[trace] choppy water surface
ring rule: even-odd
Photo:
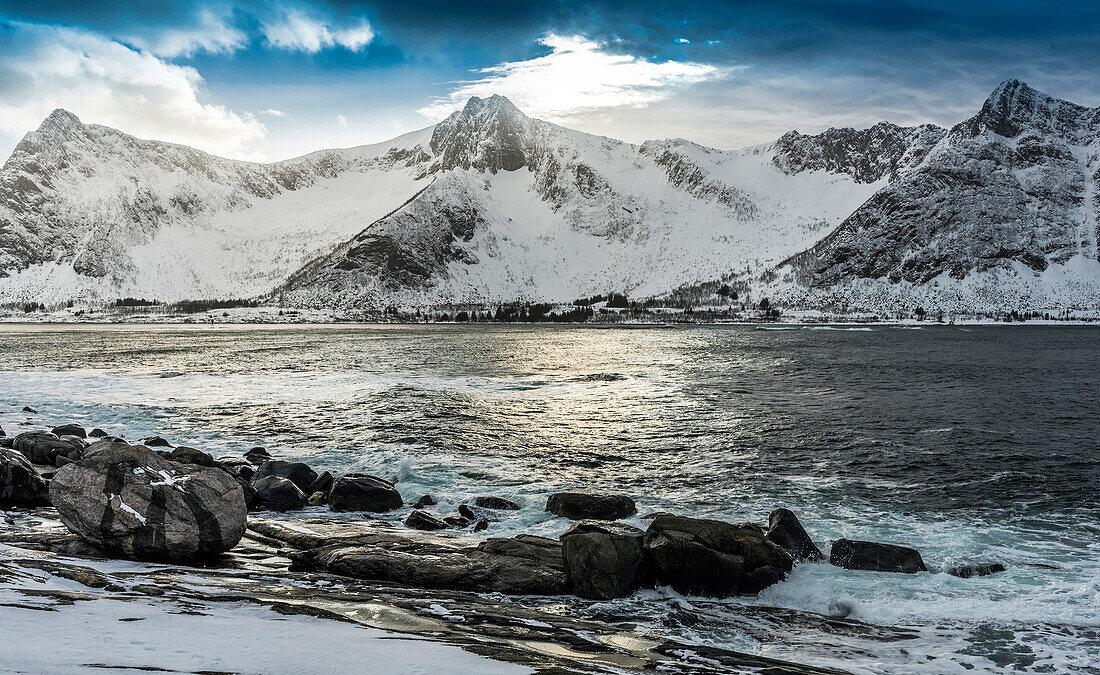
[[[651,629],[725,647],[862,671],[945,672],[1010,668],[1038,672],[1100,672],[1100,330],[1087,328],[967,327],[593,329],[581,327],[324,326],[320,327],[3,327],[0,331],[0,424],[12,435],[27,421],[80,421],[134,438],[154,433],[225,455],[257,446],[337,472],[356,470],[397,478],[407,501],[430,491],[444,513],[472,494],[498,494],[525,504],[518,516],[494,526],[491,534],[525,531],[557,536],[567,524],[541,512],[547,492],[575,488],[621,491],[635,496],[642,514],[654,510],[762,522],[773,507],[792,507],[825,552],[830,540],[844,536],[915,545],[933,567],[969,561],[1001,561],[1011,569],[993,577],[963,580],[939,573],[906,576],[844,571],[827,565],[805,565],[757,599],[711,602],[657,591],[615,603],[575,603],[571,610],[596,617],[643,616]],[[847,617],[887,628],[864,638],[819,627],[811,615],[787,614],[774,607]],[[41,413],[33,418],[19,410],[28,403]]]

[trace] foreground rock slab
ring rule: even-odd
[[[380,521],[335,521],[319,519],[297,520],[292,523],[276,520],[252,519],[248,527],[256,533],[300,549],[289,554],[299,570],[323,570],[360,579],[397,583],[419,588],[501,593],[515,595],[559,595],[567,592],[561,542],[525,534],[509,539],[483,539],[467,536],[396,529]]]
[[[833,543],[829,560],[830,564],[846,569],[853,570],[875,571],[901,573],[915,573],[929,570],[916,549],[891,544],[845,539],[839,539]]]
[[[592,520],[579,521],[560,537],[563,546],[562,555],[567,579],[572,593],[583,598],[604,600],[628,596],[649,582],[648,568],[643,547],[644,531],[626,524]]]
[[[134,558],[158,560],[189,560],[212,556],[233,548],[240,540],[246,528],[246,507],[243,491],[234,478],[222,470],[170,462],[144,447],[110,442],[89,458],[60,468],[50,483],[50,498],[64,524],[87,542],[112,553]]]
[[[720,597],[755,593],[783,579],[793,568],[792,558],[784,549],[767,539],[755,528],[745,525],[736,525],[719,521],[667,515],[655,517],[645,534],[644,549],[658,582],[684,594]]]
[[[82,555],[68,546],[58,547],[62,539],[86,546],[81,540],[48,518],[17,515],[15,519],[41,521],[25,528],[18,524],[0,529],[0,541],[19,544],[0,550],[0,587],[7,578],[20,584],[19,605],[62,620],[56,623],[81,626],[80,606],[89,607],[99,622],[130,621],[145,604],[160,608],[166,616],[203,623],[206,616],[222,611],[249,611],[248,607],[270,607],[277,612],[271,625],[282,632],[295,615],[309,616],[311,622],[331,621],[334,627],[357,625],[402,633],[411,638],[446,642],[474,653],[546,673],[593,673],[656,672],[672,675],[700,675],[718,672],[750,672],[762,675],[818,675],[837,672],[760,656],[690,644],[633,629],[646,621],[626,607],[608,621],[581,617],[558,597],[529,596],[504,600],[490,595],[413,588],[288,569],[288,561],[265,537],[248,532],[235,550],[218,559],[219,567],[155,566],[120,566],[105,561],[56,556],[43,551],[65,551],[66,555]],[[849,640],[870,632],[866,639],[873,644],[912,637],[892,634],[893,630],[767,608],[748,607],[732,616],[742,628],[764,642],[773,638],[776,622],[783,624],[787,658],[831,650],[820,643],[840,634],[837,649],[850,649]],[[72,662],[72,671],[91,662],[106,670],[157,670],[171,665],[154,657],[125,660],[107,642]],[[301,636],[296,633],[277,639],[257,628],[238,639],[262,635],[265,650],[302,649]],[[209,645],[182,635],[178,647],[199,655],[194,666],[209,665]],[[147,621],[121,624],[145,634]],[[291,658],[287,663],[309,672],[317,670]],[[235,668],[241,672],[259,672],[256,663]],[[70,580],[64,589],[50,583],[55,577]],[[20,670],[9,653],[4,665]],[[447,672],[454,664],[444,663],[434,672]],[[53,662],[53,670],[63,669],[69,662]],[[316,666],[317,653],[305,649]]]

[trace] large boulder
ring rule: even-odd
[[[200,466],[211,467],[215,467],[215,460],[210,454],[198,449],[186,446],[178,446],[171,451],[168,458],[172,461],[188,464],[192,464]]]
[[[0,508],[8,508],[14,506],[39,506],[48,505],[48,485],[23,454],[9,449],[0,449]]]
[[[56,426],[51,432],[58,436],[76,436],[80,438],[87,438],[87,431],[79,424],[72,423]]]
[[[305,463],[280,460],[269,460],[263,462],[256,471],[252,479],[253,484],[269,476],[275,476],[288,479],[296,485],[305,494],[318,478],[318,474]]]
[[[781,580],[793,567],[792,558],[785,550],[767,539],[754,528],[712,520],[665,515],[655,517],[646,532],[643,544],[648,561],[659,584],[670,586],[680,593],[713,597],[726,597],[739,594],[751,594]]]
[[[157,560],[186,560],[211,556],[230,549],[240,541],[246,526],[246,506],[242,490],[233,478],[221,470],[171,462],[144,447],[113,442],[82,461],[60,467],[50,484],[50,498],[64,524],[72,531],[99,548],[129,557]]]
[[[92,457],[102,451],[113,448],[145,447],[143,446],[132,446],[123,439],[116,437],[104,437],[97,441],[92,443],[84,450],[83,455],[85,459]]]
[[[22,433],[16,436],[12,446],[34,464],[53,465],[57,456],[62,455],[69,457],[79,457],[82,448],[50,432],[40,431]]]
[[[553,494],[548,498],[545,510],[559,516],[574,520],[594,519],[601,520],[616,520],[636,514],[636,507],[634,501],[629,497],[622,495],[588,492],[565,492]]]
[[[300,510],[308,504],[308,498],[291,480],[278,476],[270,475],[253,482],[252,486],[256,493],[259,506],[272,511],[283,511]]]
[[[583,598],[603,600],[628,596],[648,581],[643,545],[644,531],[629,525],[604,521],[589,520],[577,522],[561,536],[563,561],[567,580],[573,593]]]
[[[773,511],[769,518],[769,527],[766,535],[767,539],[777,544],[788,552],[797,563],[805,561],[816,562],[823,560],[824,556],[820,550],[814,543],[794,513],[788,509],[781,508]]]
[[[335,479],[329,491],[329,505],[333,511],[355,511],[386,512],[402,507],[404,502],[392,483],[383,479],[362,474],[349,474]]]
[[[846,539],[842,538],[834,542],[830,554],[829,563],[845,569],[902,573],[914,573],[928,570],[918,551],[912,548],[890,544]]]

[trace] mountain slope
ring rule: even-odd
[[[183,146],[140,140],[106,127],[83,124],[71,114],[59,109],[22,140],[0,173],[0,300],[58,302],[70,299],[108,300],[124,296],[159,298],[245,297],[266,291],[320,251],[325,250],[398,205],[416,191],[416,170],[409,167],[417,143],[427,139],[415,134],[386,145],[316,153],[294,160],[264,165],[221,159]]]
[[[720,273],[731,265],[761,270],[816,240],[884,183],[861,184],[848,175],[823,170],[784,172],[771,163],[771,155],[717,151],[683,141],[648,142],[640,146],[581,133],[529,118],[500,96],[484,100],[476,98],[434,128],[424,169],[435,181],[418,196],[291,277],[274,295],[281,304],[316,307],[503,301],[521,299],[562,301],[612,290],[643,296]]]
[[[997,87],[976,115],[952,128],[921,164],[875,194],[846,219],[836,231],[780,267],[780,272],[810,291],[793,290],[788,296],[808,305],[836,302],[867,308],[906,304],[905,295],[915,292],[924,301],[937,306],[1041,309],[1079,301],[1096,305],[1100,278],[1096,273],[1100,174],[1100,108],[1088,108],[1055,99],[1012,79]],[[872,284],[879,279],[893,285]]]
[[[384,144],[316,153],[271,165],[230,161],[177,145],[140,140],[57,111],[26,137],[0,171],[0,303],[108,302],[126,296],[162,299],[258,297],[289,306],[347,308],[534,300],[561,301],[613,291],[641,298],[683,290],[681,297],[704,297],[728,282],[750,297],[766,296],[788,307],[903,313],[917,306],[963,312],[1100,307],[1097,212],[1100,208],[1100,110],[1059,101],[1012,79],[997,88],[976,115],[948,130],[881,123],[867,129],[832,129],[814,136],[790,132],[772,144],[726,152],[679,140],[651,141],[638,145],[586,134],[528,117],[503,97],[474,98],[441,123]]]

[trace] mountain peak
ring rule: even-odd
[[[455,112],[435,127],[430,144],[431,149],[440,158],[439,167],[445,170],[458,167],[466,169],[473,168],[495,172],[499,170],[513,171],[525,166],[527,153],[530,143],[531,120],[503,96],[494,95],[487,98],[471,97],[463,109]]]
[[[1029,129],[1043,133],[1057,133],[1075,136],[1088,126],[1088,119],[1094,111],[1079,105],[1055,98],[1017,79],[1008,79],[997,86],[985,101],[979,113],[958,127],[972,137],[987,130],[1007,138],[1015,138]]]
[[[78,128],[83,126],[78,117],[72,113],[62,108],[57,108],[48,115],[39,126],[39,131],[59,130],[64,131]]]
[[[493,112],[497,111],[522,115],[522,113],[508,98],[497,94],[484,99],[473,95],[467,102],[462,112],[463,115],[476,115],[485,112]]]

